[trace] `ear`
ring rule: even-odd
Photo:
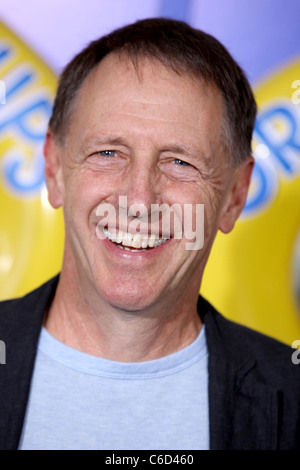
[[[49,201],[53,208],[58,208],[62,206],[63,202],[64,189],[62,169],[62,163],[61,156],[62,152],[61,147],[57,145],[53,136],[49,130],[46,135],[44,146],[45,174],[46,183],[48,191],[48,197]]]
[[[232,177],[231,182],[223,208],[219,225],[219,229],[224,233],[229,233],[234,227],[236,221],[240,215],[245,205],[254,164],[254,158],[250,156],[235,169]]]

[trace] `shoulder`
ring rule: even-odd
[[[19,324],[30,322],[35,317],[40,319],[43,315],[47,306],[52,299],[54,295],[58,280],[58,276],[57,276],[22,297],[0,301],[0,322],[2,331],[16,324],[21,325]]]
[[[262,381],[285,388],[289,382],[296,389],[299,396],[300,388],[300,363],[298,366],[293,359],[297,353],[291,346],[277,340],[243,325],[239,324],[228,319],[223,316],[210,304],[206,300],[202,299],[205,310],[204,321],[208,338],[209,350],[213,351],[214,348],[221,352],[227,361],[238,366],[250,361],[254,362],[256,370]]]

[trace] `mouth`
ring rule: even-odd
[[[133,234],[119,230],[114,232],[110,231],[106,228],[102,228],[103,233],[107,239],[119,248],[126,251],[135,252],[148,251],[158,247],[165,243],[170,239],[166,238],[161,238],[157,235],[153,234],[150,235],[137,233]]]

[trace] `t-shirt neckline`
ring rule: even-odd
[[[203,324],[197,337],[191,344],[176,352],[158,359],[142,362],[129,363],[127,362],[119,362],[90,355],[75,349],[61,342],[54,337],[43,327],[40,336],[38,348],[40,352],[44,354],[50,359],[58,363],[63,366],[85,373],[115,379],[143,379],[156,378],[177,373],[193,364],[206,355],[207,350],[204,325]]]

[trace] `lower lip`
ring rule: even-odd
[[[138,261],[139,260],[144,260],[152,258],[160,254],[172,243],[172,239],[171,239],[159,246],[151,249],[145,250],[131,251],[123,249],[119,247],[108,239],[101,240],[101,241],[110,253],[122,259]]]

